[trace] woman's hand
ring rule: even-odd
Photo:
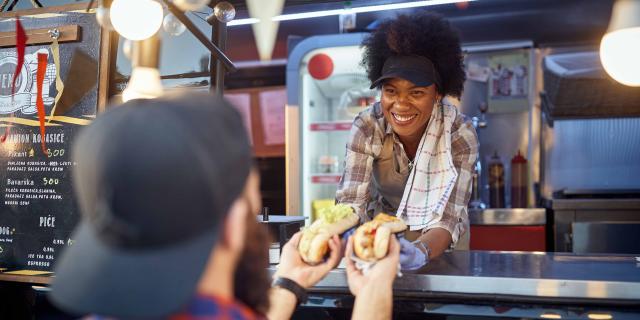
[[[390,237],[389,251],[386,257],[376,262],[368,271],[365,276],[362,271],[357,269],[354,262],[351,258],[353,255],[353,237],[350,237],[347,243],[345,256],[347,264],[347,277],[349,288],[352,294],[357,297],[363,288],[368,286],[375,287],[391,288],[392,284],[396,277],[398,270],[400,246],[395,236]]]
[[[341,251],[340,238],[335,234],[328,242],[330,253],[329,258],[323,263],[313,266],[309,265],[303,261],[298,251],[298,245],[302,235],[302,230],[293,235],[291,239],[287,242],[283,248],[278,267],[274,277],[282,277],[290,279],[294,281],[306,289],[312,287],[322,279],[333,269],[339,264],[341,257]]]
[[[422,242],[418,241],[414,242],[415,243],[410,242],[404,238],[399,238],[400,250],[400,260],[401,270],[415,270],[419,269],[427,264],[429,260],[428,257],[428,249]],[[420,250],[418,246],[423,247]]]

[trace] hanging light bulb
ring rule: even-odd
[[[159,30],[163,20],[163,9],[161,4],[153,0],[114,0],[111,6],[111,22],[115,30],[124,37],[131,40],[141,40],[149,38]]]
[[[123,102],[135,99],[150,99],[160,97],[163,93],[163,87],[161,82],[159,70],[157,68],[141,67],[134,67],[128,84],[126,88],[122,93],[122,98]]]
[[[186,29],[185,25],[175,16],[170,13],[165,16],[163,23],[163,29],[168,33],[173,36],[178,36],[182,34]]]
[[[174,0],[173,3],[179,8],[184,11],[193,11],[202,9],[204,7],[210,3],[210,0]]]
[[[158,36],[155,35],[147,39],[133,42],[132,63],[133,68],[129,82],[122,94],[123,103],[133,99],[150,99],[160,97],[163,93],[163,88],[158,68],[160,55],[159,57],[160,42]]]
[[[618,0],[614,4],[611,21],[607,32],[603,37],[600,46],[600,58],[605,71],[615,80],[627,86],[640,86],[640,44],[640,0]]]

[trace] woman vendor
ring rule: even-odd
[[[448,248],[468,246],[468,220],[467,207],[470,196],[473,167],[478,156],[478,139],[470,120],[447,101],[446,96],[460,98],[465,78],[462,53],[458,35],[443,17],[421,11],[412,15],[403,15],[383,23],[363,41],[364,53],[362,62],[372,83],[371,87],[381,90],[381,100],[360,113],[354,120],[350,138],[346,147],[345,167],[336,196],[336,202],[353,205],[363,222],[372,219],[377,213],[384,212],[401,217],[410,228],[405,234],[402,252],[416,268],[425,264],[427,260],[440,255]]]

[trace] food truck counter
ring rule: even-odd
[[[451,314],[492,316],[537,317],[550,312],[555,319],[592,319],[594,314],[609,319],[607,315],[615,315],[614,319],[637,319],[640,314],[640,257],[629,255],[577,255],[568,253],[465,251],[453,251],[435,259],[422,269],[414,272],[405,272],[394,284],[395,312],[404,312],[402,318],[412,313]],[[349,294],[345,269],[336,269],[315,287],[310,290],[310,299],[306,306],[320,308],[352,308],[353,298]],[[273,265],[270,270],[276,270]]]

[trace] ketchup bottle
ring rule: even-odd
[[[519,150],[518,150],[517,154],[512,158],[511,163],[511,208],[524,208],[528,207],[528,201],[527,164],[527,159],[522,156]]]

